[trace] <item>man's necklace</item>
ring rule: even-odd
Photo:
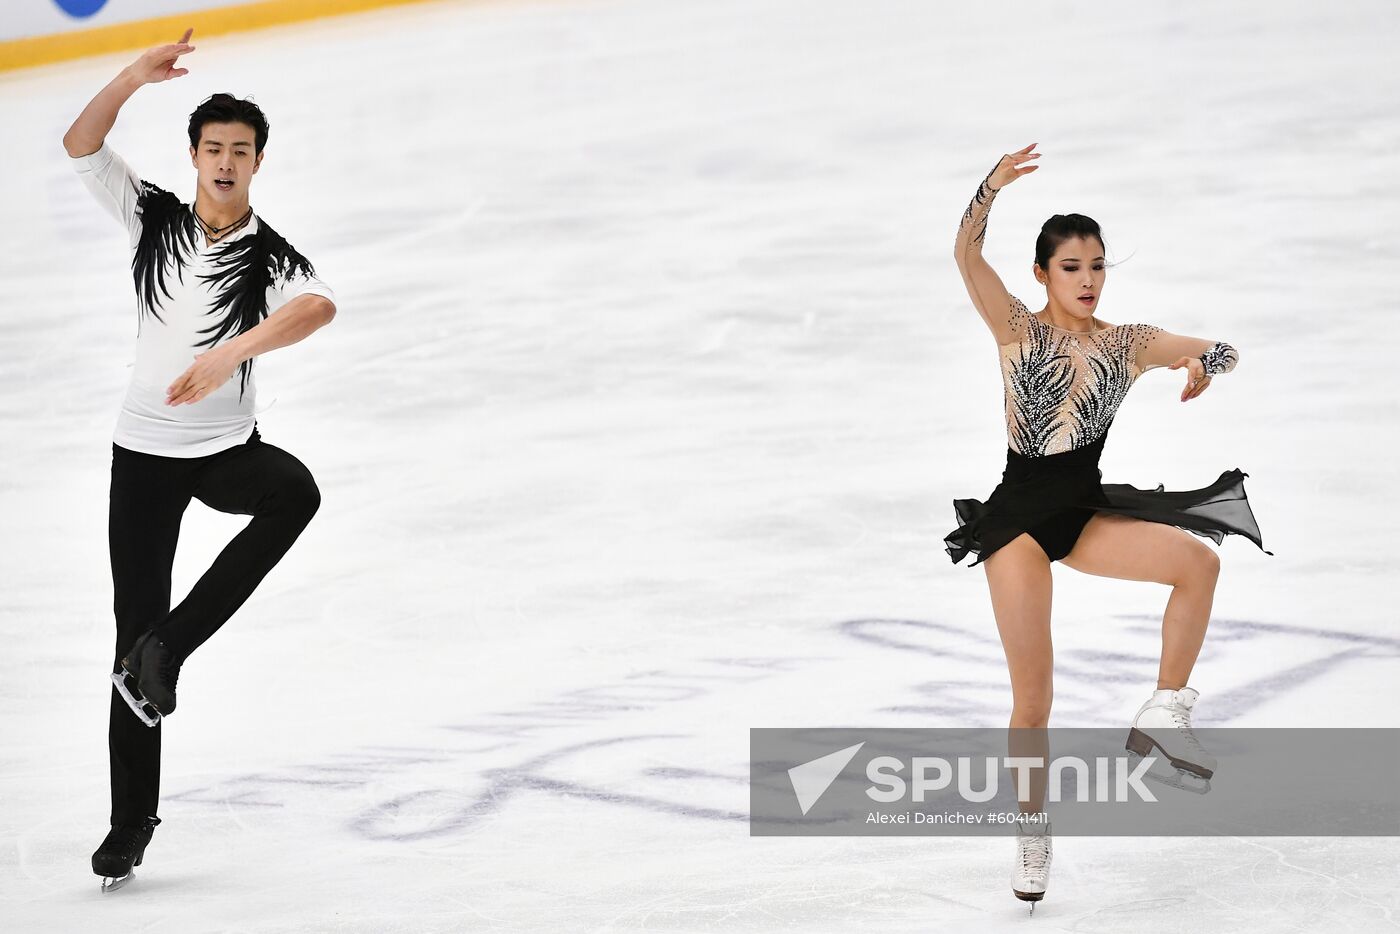
[[[217,242],[232,233],[247,225],[253,214],[251,205],[247,212],[239,219],[221,227],[213,225],[204,220],[193,207],[190,208],[206,231],[206,239],[211,243]]]

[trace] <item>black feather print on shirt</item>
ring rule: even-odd
[[[172,298],[165,280],[172,265],[176,275],[183,283],[183,269],[186,254],[194,249],[197,230],[195,218],[189,208],[173,194],[142,180],[136,209],[141,218],[141,230],[132,261],[132,269],[139,304],[143,313],[138,320],[138,335],[141,320],[147,312],[163,323],[157,308],[162,303],[161,294],[167,299]]]
[[[1064,403],[1073,382],[1075,371],[1069,359],[1056,344],[1048,329],[1031,326],[1017,348],[1017,355],[1010,359],[1006,374],[1006,386],[1010,399],[1008,428],[1018,450],[1029,455],[1039,455],[1047,448],[1052,438],[1064,425],[1061,415]]]
[[[209,259],[214,271],[199,277],[214,289],[214,296],[207,314],[221,317],[212,325],[199,331],[210,336],[198,342],[195,347],[211,347],[230,336],[237,336],[257,326],[268,315],[267,290],[275,286],[281,287],[293,276],[315,276],[313,264],[259,217],[257,228],[251,233],[216,247]],[[244,394],[254,357],[240,363],[240,402]]]

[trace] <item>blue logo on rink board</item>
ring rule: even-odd
[[[106,4],[107,0],[55,0],[56,5],[64,12],[75,18],[83,18],[91,16],[100,10]]]

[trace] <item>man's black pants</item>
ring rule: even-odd
[[[291,546],[320,506],[320,492],[308,468],[290,453],[262,441],[256,427],[249,441],[207,456],[178,458],[135,452],[113,444],[109,517],[109,538],[117,634],[113,673],[121,670],[119,661],[144,631],[156,627],[161,639],[179,659],[187,657],[231,617]],[[158,813],[161,725],[149,727],[134,714],[112,686],[109,735],[112,804],[111,823],[135,824]],[[182,516],[192,497],[217,511],[254,517],[229,543],[178,606],[171,610],[171,573]]]

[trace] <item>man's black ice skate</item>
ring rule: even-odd
[[[154,706],[159,718],[170,715],[176,708],[175,689],[182,661],[163,643],[152,629],[141,636],[122,660],[122,669],[131,678],[118,681],[117,686],[124,695],[135,694],[139,699],[137,703],[128,702],[134,711],[151,726],[155,725],[142,711],[142,706]],[[131,691],[131,681],[135,681],[136,691]]]
[[[141,865],[145,849],[151,840],[155,826],[161,822],[159,818],[152,817],[137,825],[114,825],[92,858],[93,872],[103,877],[102,888],[104,892],[114,891],[127,883],[133,876],[133,866]]]
[[[110,676],[120,696],[137,717],[149,727],[155,727],[161,718],[160,712],[147,700],[141,695],[136,678],[126,671],[113,672]]]

